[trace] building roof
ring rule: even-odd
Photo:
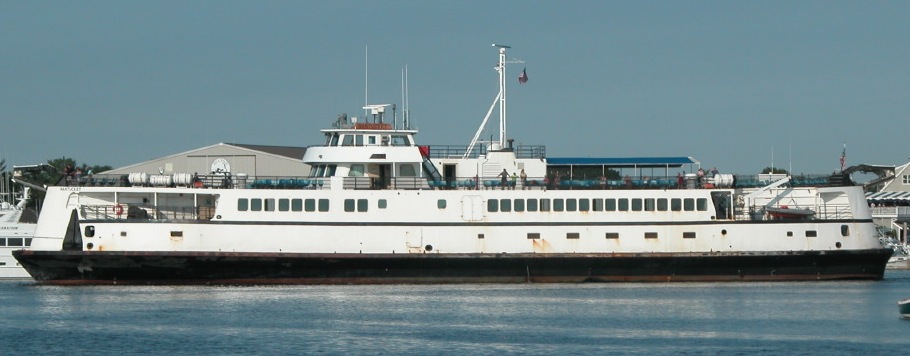
[[[867,193],[866,196],[867,201],[874,202],[899,201],[910,201],[910,192],[887,191],[889,192],[881,192]]]
[[[263,152],[295,159],[302,159],[307,147],[281,146],[257,145],[232,143],[224,143],[228,145],[244,148],[251,150]]]
[[[566,158],[558,157],[560,158],[547,158],[547,164],[552,166],[556,165],[573,166],[598,166],[617,167],[621,168],[626,167],[638,167],[642,168],[653,167],[680,167],[687,164],[699,163],[691,157],[631,157],[611,158],[607,157],[603,158],[570,157]]]

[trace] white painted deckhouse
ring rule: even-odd
[[[137,173],[118,186],[62,186],[49,188],[31,248],[15,251],[14,255],[39,284],[181,284],[204,283],[246,284],[325,283],[497,283],[663,281],[731,281],[881,279],[891,251],[879,243],[863,190],[841,175],[807,177],[731,175],[688,170],[682,175],[676,167],[610,167],[604,161],[601,174],[592,176],[580,159],[549,163],[544,146],[514,145],[508,138],[505,110],[506,46],[496,45],[500,89],[481,127],[499,107],[499,140],[479,142],[481,129],[467,146],[418,146],[415,130],[394,115],[388,116],[389,105],[368,105],[366,118],[337,117],[324,132],[325,143],[308,147],[301,161],[311,168],[309,176],[244,179],[215,170],[201,178],[179,172],[169,176]],[[565,174],[566,163],[572,163],[571,174]],[[214,168],[224,163],[211,161]]]

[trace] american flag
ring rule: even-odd
[[[528,81],[528,77],[526,71],[526,67],[519,76],[518,79],[520,84],[523,84],[527,82]]]

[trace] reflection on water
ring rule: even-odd
[[[70,352],[75,351],[110,354],[138,351],[161,353],[300,353],[349,351],[359,353],[482,353],[697,353],[757,352],[768,353],[821,353],[884,352],[910,347],[910,321],[899,320],[895,301],[910,296],[910,271],[889,271],[881,282],[700,283],[640,284],[318,286],[147,286],[49,287],[23,282],[0,282],[0,310],[5,320],[0,329],[0,349],[23,353]]]

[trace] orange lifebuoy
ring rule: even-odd
[[[123,214],[123,209],[122,205],[118,204],[114,206],[115,213],[118,217],[119,216]]]

